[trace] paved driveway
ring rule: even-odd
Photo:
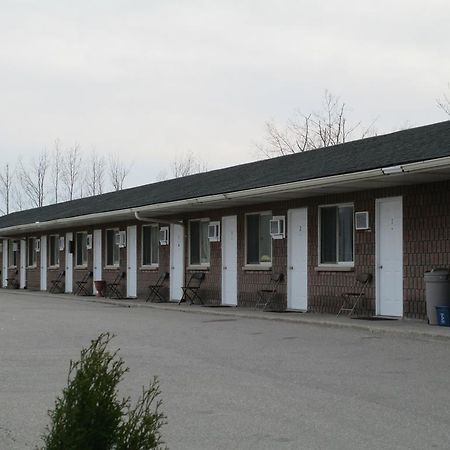
[[[33,449],[47,421],[46,412],[65,383],[69,359],[78,357],[80,348],[105,329],[117,333],[116,343],[130,368],[122,393],[135,395],[152,375],[160,376],[165,411],[169,422],[163,432],[170,449],[259,449],[421,449],[450,447],[450,343],[374,335],[364,331],[331,328],[249,319],[224,317],[140,308],[127,308],[90,302],[70,297],[65,298],[0,291],[0,450]]]

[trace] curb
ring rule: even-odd
[[[450,341],[450,328],[438,327],[428,327],[424,323],[411,321],[411,324],[406,324],[400,319],[397,326],[385,326],[375,325],[345,318],[341,319],[330,319],[325,316],[313,315],[306,313],[297,313],[287,314],[256,311],[237,308],[220,308],[202,307],[197,305],[181,306],[174,303],[146,303],[141,300],[119,300],[103,298],[99,298],[92,296],[77,296],[66,294],[52,294],[36,291],[26,291],[9,290],[8,294],[25,296],[34,295],[43,296],[65,300],[87,302],[112,305],[124,308],[145,308],[182,313],[232,317],[236,318],[260,320],[298,324],[339,329],[350,329],[368,332],[374,335],[400,337],[415,339],[425,339],[443,342]]]

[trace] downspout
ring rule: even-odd
[[[139,221],[143,222],[154,223],[159,224],[157,223],[166,224],[183,224],[183,222],[179,220],[169,220],[153,218],[146,218],[139,215],[139,212],[136,211],[134,214],[136,219]]]

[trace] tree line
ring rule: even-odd
[[[84,197],[122,189],[131,167],[121,160],[118,155],[111,155],[107,157],[92,150],[86,154],[78,143],[67,148],[57,139],[51,151],[43,150],[33,157],[24,159],[20,157],[14,164],[6,163],[0,168],[0,214],[7,214],[11,212]]]

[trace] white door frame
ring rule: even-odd
[[[47,289],[47,237],[46,235],[42,235],[40,239],[40,290],[42,291],[46,291]]]
[[[225,305],[237,306],[238,287],[237,282],[237,215],[222,217],[222,280],[221,303]],[[228,231],[232,232],[234,236],[234,241],[228,242]],[[230,284],[230,277],[232,282]]]
[[[25,239],[21,239],[20,242],[20,283],[19,285],[20,289],[24,289],[26,286],[26,268],[27,260],[26,262],[27,250],[27,242]]]
[[[127,278],[126,282],[127,288],[127,297],[134,298],[137,296],[137,225],[127,226]]]
[[[2,251],[2,284],[3,288],[7,288],[8,268],[8,259],[9,255],[8,240],[4,238],[3,242]]]
[[[169,281],[170,287],[170,301],[176,302],[182,299],[182,287],[184,283],[185,262],[184,249],[184,226],[180,224],[170,224],[170,237],[169,235],[170,243],[170,277]],[[180,282],[176,280],[182,280]]]
[[[102,281],[102,229],[95,229],[93,232],[93,292],[95,296],[97,292],[95,286],[95,281]]]
[[[287,310],[307,311],[308,307],[308,210],[306,206],[301,208],[289,209],[287,215],[287,278]],[[294,240],[294,235],[296,239],[300,238],[303,249],[295,249],[302,252],[304,256],[299,259],[299,255],[295,253],[292,248]],[[302,225],[294,224],[292,218],[293,212],[300,212],[304,214],[301,220]],[[305,273],[304,280],[300,277],[302,273]]]
[[[380,294],[381,272],[382,268],[380,264],[380,204],[390,201],[400,201],[400,206],[399,211],[402,225],[399,232],[400,236],[399,240],[401,245],[400,267],[401,287],[401,314],[397,317],[402,317],[404,305],[403,304],[404,299],[403,298],[403,199],[401,195],[396,197],[388,197],[376,199],[375,206],[376,223],[375,230],[375,279],[376,315],[382,315],[382,311]]]
[[[67,232],[65,236],[65,293],[72,293],[73,289],[73,253],[70,253],[70,248],[72,245],[72,249],[74,249],[74,243],[70,244],[73,240],[73,232]]]

